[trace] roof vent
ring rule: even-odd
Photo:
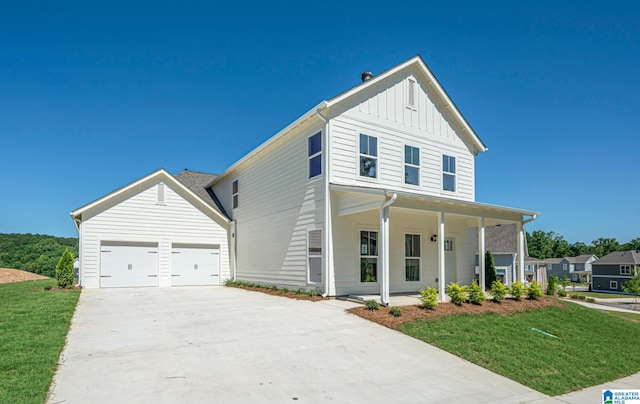
[[[372,72],[366,71],[361,74],[362,83],[363,82],[365,82],[373,78],[373,76]]]

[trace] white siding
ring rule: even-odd
[[[294,129],[295,133],[284,134],[285,139],[270,146],[243,163],[215,184],[214,191],[237,224],[237,264],[236,275],[239,280],[297,286],[306,286],[307,255],[306,242],[307,229],[322,229],[324,225],[324,176],[326,164],[322,163],[323,174],[312,179],[308,178],[307,138],[321,130],[319,126],[303,126]],[[236,178],[239,185],[239,207],[231,210],[231,184]],[[323,149],[323,160],[327,155]]]
[[[362,185],[397,190],[407,190],[423,194],[471,201],[475,200],[474,177],[474,156],[454,122],[441,101],[435,99],[420,82],[420,78],[407,71],[381,81],[378,85],[363,92],[358,100],[351,100],[349,105],[343,105],[337,109],[331,122],[332,163],[331,182],[346,185]],[[378,137],[378,178],[374,180],[359,178],[358,167],[359,137],[360,133]],[[409,145],[420,148],[421,157],[420,187],[406,186],[404,182],[404,145]],[[456,192],[442,191],[442,154],[456,157]],[[416,80],[416,108],[407,108],[406,103],[406,89],[408,76]]]
[[[180,195],[165,182],[165,204],[157,204],[157,182],[126,196],[102,211],[83,213],[81,240],[82,276],[83,286],[90,288],[100,286],[99,269],[100,246],[102,241],[145,242],[158,243],[159,274],[158,281],[159,286],[171,286],[171,255],[172,243],[219,245],[221,260],[221,280],[229,278],[230,272],[227,231],[224,224],[217,222]]]

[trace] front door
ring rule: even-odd
[[[445,253],[445,286],[452,282],[457,282],[456,269],[455,242],[455,238],[445,238],[445,243],[444,247]]]

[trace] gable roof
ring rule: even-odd
[[[592,265],[608,265],[629,264],[640,265],[640,252],[631,250],[632,251],[616,251],[609,254],[593,262]]]
[[[380,82],[404,69],[413,67],[424,76],[426,85],[430,87],[440,99],[446,110],[452,113],[453,119],[462,129],[462,133],[474,148],[474,155],[488,150],[488,149],[469,124],[428,67],[420,55],[416,55],[408,60],[377,75],[328,100],[322,101],[287,126],[234,163],[206,185],[208,187],[212,186],[215,182],[228,174],[241,164],[248,160],[279,140],[293,129],[310,119],[316,117],[324,111]],[[322,120],[327,120],[323,115]]]
[[[570,263],[574,264],[578,264],[587,263],[588,260],[592,258],[592,257],[597,258],[595,255],[591,254],[584,254],[574,257],[565,257],[566,260]]]
[[[81,220],[83,213],[107,203],[139,186],[158,180],[162,180],[171,184],[188,195],[190,195],[197,201],[201,203],[203,208],[209,211],[226,223],[230,222],[227,216],[214,206],[208,202],[165,170],[161,168],[153,172],[116,190],[69,213],[76,224],[78,228],[77,220]]]
[[[217,197],[208,185],[210,183],[216,179],[217,175],[203,172],[191,171],[185,169],[185,170],[174,175],[175,178],[183,184],[204,201],[229,219],[231,218],[226,212]]]
[[[565,258],[548,258],[544,260],[542,261],[549,264],[558,264]]]

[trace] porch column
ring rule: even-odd
[[[479,280],[482,291],[484,292],[486,291],[485,282],[486,278],[485,269],[485,253],[486,255],[485,247],[485,223],[484,217],[478,219],[479,223],[478,228],[478,250],[479,276]]]
[[[445,216],[444,212],[438,212],[438,229],[437,236],[438,250],[438,254],[439,292],[440,301],[445,301],[445,288],[446,284],[445,275],[445,251],[444,247],[445,243],[445,230],[444,226],[445,222]]]
[[[525,240],[524,227],[521,221],[517,224],[517,228],[518,234],[517,232],[518,255],[517,261],[518,275],[518,280],[524,283],[525,279],[524,266],[524,257],[525,253],[524,250]]]
[[[389,206],[397,200],[397,194],[394,193],[390,199],[385,200],[385,201],[380,208],[380,230],[379,251],[381,268],[380,275],[380,295],[381,303],[386,306],[390,305],[389,296],[390,295],[389,288],[389,230]]]

